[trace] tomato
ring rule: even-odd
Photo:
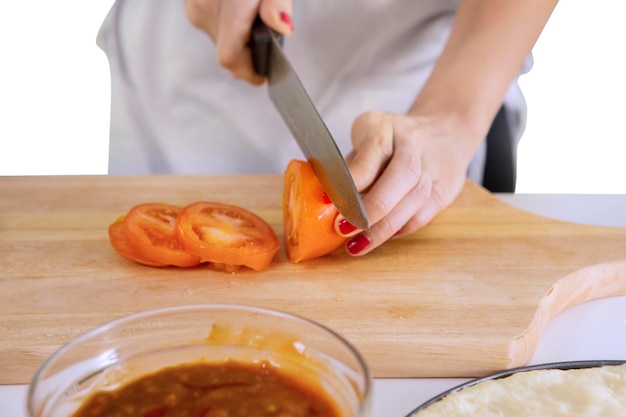
[[[338,211],[326,194],[320,182],[307,162],[298,160],[291,160],[284,174],[283,209],[283,220],[286,254],[289,261],[295,263],[325,255],[340,247],[347,240],[334,231],[334,221]]]
[[[192,267],[200,264],[200,258],[187,252],[178,240],[176,234],[176,219],[182,208],[178,206],[161,203],[144,203],[131,208],[123,220],[124,230],[129,244],[143,257],[162,264],[183,267]]]
[[[129,260],[140,264],[157,267],[166,266],[163,264],[146,258],[137,252],[137,251],[128,241],[124,228],[123,217],[121,217],[109,226],[108,233],[110,242],[115,251],[123,257]]]
[[[255,270],[265,269],[273,259],[280,246],[279,239],[270,225],[257,215],[241,207],[215,202],[196,202],[185,207],[178,216],[176,232],[179,240],[188,252],[216,265],[246,266]]]

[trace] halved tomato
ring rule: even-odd
[[[185,207],[178,216],[176,232],[179,240],[188,252],[216,265],[243,265],[258,271],[267,267],[274,257],[280,246],[279,239],[270,225],[264,220],[255,214],[241,207],[217,202],[196,202]]]
[[[128,241],[124,228],[123,217],[121,217],[109,226],[108,232],[110,243],[117,253],[123,257],[131,261],[148,266],[159,267],[165,266],[167,265],[146,258],[139,253]]]
[[[308,163],[300,160],[291,160],[284,174],[283,209],[283,218],[286,254],[289,261],[295,263],[325,255],[340,247],[347,240],[334,231],[334,221],[338,211],[326,194],[321,184]]]
[[[123,220],[124,230],[129,243],[143,257],[162,264],[183,267],[192,267],[200,264],[200,258],[186,251],[178,240],[176,234],[176,219],[182,208],[178,206],[162,203],[144,203],[131,208]]]

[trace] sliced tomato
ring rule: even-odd
[[[295,263],[325,255],[337,249],[347,240],[334,231],[334,221],[338,211],[326,194],[321,184],[308,163],[300,160],[291,160],[284,174],[283,209],[283,218],[286,254],[289,261]]]
[[[109,239],[112,246],[117,253],[123,257],[131,261],[148,266],[159,267],[165,266],[167,265],[146,258],[139,253],[128,241],[124,228],[123,217],[121,217],[110,225],[108,231]]]
[[[188,252],[216,265],[242,265],[257,270],[265,269],[273,259],[280,246],[279,239],[270,225],[264,220],[255,214],[241,207],[217,202],[196,202],[185,207],[180,213],[177,220],[177,235],[179,240]]]
[[[200,258],[186,251],[176,237],[176,219],[182,208],[178,206],[162,203],[144,203],[131,208],[123,220],[124,230],[129,243],[143,257],[162,264],[183,267],[191,267],[201,264]]]

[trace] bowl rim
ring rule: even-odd
[[[276,309],[249,304],[225,303],[200,303],[196,304],[190,304],[167,306],[131,313],[105,322],[80,333],[59,347],[40,364],[28,384],[27,399],[27,410],[28,416],[35,416],[32,401],[41,376],[57,358],[61,356],[73,347],[90,338],[104,333],[112,328],[148,317],[169,313],[182,313],[192,311],[210,311],[227,310],[243,312],[256,312],[271,316],[284,318],[300,322],[306,325],[315,327],[322,331],[327,333],[343,345],[356,360],[364,375],[364,381],[363,388],[364,392],[363,401],[360,405],[357,416],[361,416],[371,405],[373,394],[373,375],[364,357],[358,349],[343,336],[331,328],[321,323],[298,314]]]

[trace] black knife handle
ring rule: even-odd
[[[272,42],[272,36],[275,36],[281,46],[283,42],[283,36],[272,30],[257,15],[252,28],[250,41],[248,45],[251,50],[253,67],[256,73],[261,76],[266,77],[269,75],[269,70],[270,54]]]

